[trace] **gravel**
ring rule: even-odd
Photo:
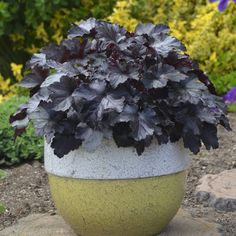
[[[16,223],[18,219],[28,215],[31,213],[42,213],[49,212],[55,215],[55,209],[51,199],[47,181],[47,176],[41,163],[34,161],[36,162],[24,164],[20,166],[8,169],[5,169],[8,173],[7,177],[0,181],[0,202],[3,203],[6,208],[6,212],[0,215],[0,231],[6,227]]]
[[[222,225],[221,232],[222,230],[222,235],[229,236],[236,235],[236,212],[228,212],[219,211],[208,206],[207,203],[202,204],[197,201],[195,194],[195,190],[199,180],[203,175],[208,174],[217,174],[225,170],[236,168],[236,113],[232,114],[229,114],[230,121],[233,132],[229,132],[220,127],[219,128],[219,138],[220,148],[215,150],[208,151],[203,149],[197,156],[192,155],[192,160],[191,167],[188,172],[186,194],[182,205],[184,209],[185,209],[191,212],[192,216],[197,217],[202,217],[206,218],[211,222],[216,222]]]
[[[192,163],[188,173],[186,188],[186,194],[182,206],[186,210],[194,217],[204,217],[210,222],[220,223],[222,235],[227,236],[236,235],[236,212],[227,212],[215,210],[206,203],[203,204],[197,201],[195,194],[195,190],[199,180],[204,174],[217,174],[224,170],[236,168],[236,114],[230,114],[229,116],[233,132],[228,132],[220,127],[219,132],[220,149],[208,151],[203,149],[200,154],[192,157]],[[8,173],[7,177],[0,181],[0,202],[4,204],[6,208],[6,212],[0,215],[0,231],[9,226],[17,222],[18,219],[28,215],[31,213],[44,213],[57,214],[50,196],[47,176],[41,163],[34,161],[34,162],[21,165],[21,166],[5,169]]]

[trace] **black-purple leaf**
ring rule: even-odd
[[[133,138],[137,141],[143,140],[146,139],[147,136],[152,136],[154,132],[155,128],[155,124],[157,123],[156,113],[153,110],[149,109],[145,109],[144,111],[138,113],[137,115],[136,121],[131,123],[132,133]]]
[[[200,109],[198,109],[198,113],[197,116],[201,121],[202,122],[206,122],[211,124],[215,124],[217,123],[217,119],[215,114],[214,111],[213,111],[209,108],[200,107],[202,108]]]
[[[164,78],[160,78],[158,79],[150,81],[152,80],[143,80],[143,82],[146,88],[150,89],[155,88],[155,89],[158,88],[162,88],[166,86],[168,81]]]
[[[152,39],[151,42],[150,46],[154,48],[158,54],[159,54],[164,57],[167,57],[170,52],[174,50],[185,51],[186,51],[186,49],[182,43],[174,37],[170,36],[166,34],[159,34],[157,38],[156,36],[155,39]]]
[[[52,84],[56,82],[59,82],[61,78],[62,77],[67,75],[64,73],[56,73],[54,74],[53,74],[47,77],[41,85],[41,87],[47,87]]]
[[[165,64],[161,64],[160,62],[160,64],[153,66],[152,66],[145,72],[143,82],[146,88],[150,89],[155,88],[162,88],[166,86],[169,80],[170,81],[175,82],[179,82],[186,79],[187,77],[185,74],[181,73],[172,66]]]
[[[58,45],[54,43],[50,43],[50,44],[45,47],[44,46],[41,50],[41,54],[42,53],[46,55],[46,59],[49,60],[54,60],[60,62],[64,62],[62,61],[66,58],[65,54],[66,54],[65,48],[60,45]]]
[[[28,115],[31,120],[33,121],[36,134],[41,136],[44,135],[49,143],[52,138],[53,138],[55,131],[58,127],[58,122],[64,118],[66,116],[61,112],[56,112],[52,110],[52,104],[47,104],[49,103],[42,102],[35,110]]]
[[[166,144],[169,140],[173,143],[182,139],[185,147],[196,153],[200,150],[201,140],[208,149],[218,147],[218,141],[216,128],[219,123],[230,131],[229,121],[226,117],[227,109],[222,98],[215,95],[212,84],[198,66],[187,54],[183,54],[185,48],[179,40],[169,34],[169,29],[166,25],[139,24],[134,32],[129,32],[120,26],[91,18],[70,29],[69,39],[63,40],[59,45],[53,44],[45,47],[28,62],[27,73],[21,83],[23,87],[29,88],[30,97],[28,102],[11,117],[10,121],[15,129],[15,135],[21,134],[25,130],[29,119],[33,121],[36,133],[45,137],[47,142],[54,148],[54,152],[60,157],[81,146],[88,151],[94,151],[102,141],[103,137],[111,138],[111,134],[118,147],[126,147],[133,146],[139,155],[150,145],[154,136],[160,144]]]
[[[46,66],[46,55],[43,53],[35,53],[27,64],[27,68],[28,67],[34,68],[35,66],[44,67]]]
[[[188,102],[195,105],[199,103],[202,99],[203,94],[206,93],[207,93],[207,87],[197,79],[191,79],[191,77],[185,81],[176,87],[177,86],[172,86],[174,87],[170,89],[169,96],[173,105],[177,105],[181,103],[186,103]]]
[[[209,79],[207,75],[204,72],[197,68],[195,68],[193,72],[197,75],[200,81],[206,85],[211,93],[216,95],[216,91],[213,84],[212,83]]]
[[[82,141],[88,139],[93,133],[93,131],[86,123],[80,122],[77,126],[76,128],[75,135],[76,138],[82,140]]]
[[[124,55],[126,55],[134,59],[140,59],[138,58],[144,59],[146,55],[147,55],[149,51],[147,46],[144,45],[148,42],[144,36],[136,36],[135,38],[133,37],[129,38],[125,41],[124,42],[119,44],[119,47]]]
[[[69,153],[71,151],[75,150],[81,146],[81,140],[76,139],[73,135],[57,134],[56,134],[53,139],[51,145],[51,146],[54,150],[54,154],[61,158],[65,155]]]
[[[48,60],[47,64],[48,66],[49,67],[56,70],[58,74],[59,73],[62,73],[72,77],[78,75],[79,73],[78,69],[76,69],[75,64],[77,63],[68,62],[60,63],[52,60]]]
[[[162,24],[156,25],[150,23],[144,24],[139,23],[136,28],[135,30],[135,34],[140,35],[146,34],[148,35],[155,36],[155,34],[165,33],[169,33],[169,27],[165,25]]]
[[[35,73],[28,73],[30,74],[26,74],[21,81],[20,84],[21,87],[30,88],[35,88],[37,86],[41,85],[43,83],[44,79],[44,78]]]
[[[104,81],[99,80],[95,80],[88,85],[89,84],[82,84],[74,91],[73,95],[72,95],[75,100],[75,101],[79,102],[79,100],[86,99],[84,100],[91,101],[101,96],[104,91],[106,86],[106,82]]]
[[[114,68],[110,73],[107,79],[110,83],[113,88],[115,88],[120,84],[124,83],[125,82],[129,79],[129,75],[125,73],[124,73],[120,70],[118,69],[120,68]]]
[[[185,133],[183,136],[184,147],[190,149],[191,152],[195,154],[197,154],[200,150],[201,145],[200,136],[197,136],[193,134],[193,133],[189,131],[190,132]]]
[[[140,155],[144,152],[145,148],[146,147],[150,146],[152,139],[151,135],[150,137],[149,135],[146,139],[138,141],[135,141],[134,146],[138,155]]]
[[[175,114],[175,118],[177,122],[182,124],[182,131],[184,135],[190,133],[191,133],[196,136],[200,135],[201,122],[197,114],[198,111],[197,111],[196,107],[193,106],[188,104],[184,107],[180,109]]]
[[[158,126],[157,125],[157,129],[156,127],[154,133],[159,145],[163,144],[167,144],[169,141],[169,136],[167,132],[162,129]]]
[[[29,114],[33,112],[38,107],[41,102],[51,102],[51,99],[49,97],[49,92],[48,88],[41,88],[40,90],[29,99],[27,107],[27,111]]]
[[[207,150],[211,150],[209,149],[211,148],[215,149],[219,147],[219,145],[217,137],[217,128],[212,124],[203,123],[203,127],[201,131],[201,139],[203,142]]]
[[[28,105],[27,103],[20,105],[17,109],[15,113],[10,116],[9,121],[11,123],[16,122],[14,121],[25,119],[27,115],[27,111]]]
[[[15,113],[10,116],[9,121],[14,129],[15,131],[14,138],[15,138],[23,133],[28,125],[29,121],[29,119],[27,115],[27,111],[28,105],[26,102],[26,104],[22,104],[17,110]]]
[[[133,64],[132,62],[120,61],[119,61],[109,67],[110,72],[109,72],[107,80],[108,80],[113,88],[117,88],[118,85],[121,84],[125,83],[128,79],[135,80],[139,80],[139,72],[138,67]]]
[[[97,25],[99,26],[96,28],[97,33],[96,37],[100,39],[102,39],[108,42],[108,43],[111,41],[115,43],[120,43],[126,38],[125,33],[126,35],[126,30],[122,27],[116,24],[112,24],[107,22],[101,22]]]
[[[183,125],[183,133],[187,133],[191,131],[194,135],[200,135],[200,121],[196,118],[193,117],[189,117],[185,119],[185,123]]]
[[[111,125],[114,125],[118,123],[129,122],[131,121],[134,122],[137,116],[138,108],[137,106],[126,105],[121,113],[117,116],[111,121]]]
[[[84,21],[82,20],[78,26],[75,26],[70,29],[68,33],[68,37],[70,38],[81,37],[85,35],[89,35],[91,34],[93,29],[95,29],[97,22],[98,21],[94,18],[89,18],[88,20]]]
[[[108,96],[103,97],[100,104],[99,103],[98,112],[98,118],[100,119],[103,115],[104,112],[108,110],[113,110],[119,113],[123,110],[125,98],[123,97],[119,98],[115,98],[115,97],[111,95],[106,95]]]
[[[113,136],[114,140],[116,143],[118,147],[127,147],[132,146],[136,143],[135,142],[131,135],[132,130],[131,129],[128,123],[124,122],[120,122],[122,123],[117,123],[113,128]]]
[[[48,89],[50,94],[49,96],[52,101],[54,107],[53,110],[58,111],[65,111],[69,109],[72,105],[72,95],[75,90],[77,87],[77,83],[75,79],[66,76],[62,76],[64,77],[61,77],[59,82],[56,82],[48,86]]]
[[[232,131],[232,127],[231,129],[230,124],[228,118],[224,115],[222,113],[219,119],[220,124],[228,131]]]

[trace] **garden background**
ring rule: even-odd
[[[24,74],[24,65],[31,55],[36,52],[43,46],[51,42],[59,43],[65,36],[72,23],[76,24],[81,20],[92,16],[96,18],[103,19],[123,25],[129,30],[133,30],[138,22],[164,23],[170,25],[171,33],[186,44],[188,54],[199,62],[201,68],[207,73],[214,84],[218,93],[223,95],[232,88],[236,86],[236,58],[235,54],[236,50],[236,4],[230,3],[224,12],[217,11],[217,3],[211,3],[206,0],[192,0],[188,1],[182,0],[171,1],[165,0],[161,1],[151,0],[147,1],[143,0],[134,0],[126,1],[112,0],[108,1],[104,0],[81,0],[71,1],[53,0],[49,1],[43,0],[22,1],[12,0],[0,1],[0,115],[0,165],[9,165],[19,163],[25,160],[36,159],[42,159],[43,155],[43,146],[42,139],[35,136],[31,126],[25,134],[14,142],[13,138],[13,130],[9,127],[8,120],[9,115],[25,100],[26,91],[18,88],[17,84],[22,78]]]

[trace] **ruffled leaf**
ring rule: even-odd
[[[59,45],[51,44],[43,48],[39,53],[35,54],[27,64],[27,72],[20,85],[29,88],[30,100],[18,110],[10,119],[16,135],[21,134],[25,129],[29,120],[33,121],[37,134],[46,137],[46,141],[54,148],[55,154],[61,157],[82,145],[87,151],[94,151],[102,141],[103,137],[113,138],[118,147],[134,147],[139,155],[149,146],[154,138],[161,144],[183,140],[185,147],[190,149],[194,153],[199,152],[202,141],[208,149],[218,147],[217,128],[219,124],[230,130],[229,122],[226,116],[227,108],[222,98],[217,96],[212,84],[204,73],[188,55],[182,53],[185,49],[181,42],[169,34],[169,29],[166,25],[139,24],[134,32],[128,32],[121,26],[91,18],[73,27],[69,32],[69,38],[61,41]]]
[[[65,111],[69,109],[72,105],[72,95],[74,91],[77,87],[77,83],[76,80],[65,76],[61,77],[59,82],[56,82],[48,86],[48,91],[49,89],[50,94],[49,96],[52,101],[54,107],[53,110],[58,111]]]
[[[58,135],[55,135],[52,141],[51,146],[54,150],[54,154],[61,158],[65,155],[69,153],[71,151],[78,149],[81,145],[82,144],[80,140],[77,139],[72,135],[56,134]]]
[[[92,31],[95,27],[97,23],[97,20],[94,18],[89,18],[88,20],[84,21],[82,20],[78,26],[75,26],[70,29],[68,33],[68,37],[71,38],[80,37],[85,35],[89,35],[93,32]]]
[[[159,65],[152,66],[146,71],[144,75],[144,79],[142,81],[147,89],[151,89],[154,88],[154,89],[158,88],[162,88],[166,86],[169,81],[175,82],[179,82],[186,79],[187,76],[185,74],[181,73],[173,67],[169,65],[157,64]]]
[[[156,25],[150,23],[144,24],[139,23],[136,28],[135,31],[135,32],[137,35],[141,35],[146,34],[150,36],[155,36],[157,34],[164,33],[168,33],[169,31],[169,27],[165,25],[162,24]]]
[[[137,141],[144,140],[147,138],[145,137],[152,136],[153,134],[155,129],[155,125],[157,122],[156,114],[153,110],[149,109],[145,109],[143,112],[139,112],[138,115],[138,116],[135,121],[131,123],[132,134],[133,138]]]
[[[167,57],[170,52],[174,50],[185,51],[186,51],[186,49],[182,43],[174,37],[164,34],[160,34],[160,35],[151,41],[153,42],[149,45],[152,47],[156,50],[157,53],[164,57]]]
[[[100,39],[103,39],[108,42],[111,41],[117,43],[119,43],[127,37],[125,37],[126,31],[123,27],[122,27],[116,24],[113,24],[105,22],[100,22],[100,23],[96,29],[97,33],[96,37]]]

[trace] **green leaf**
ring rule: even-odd
[[[4,205],[0,203],[0,214],[4,213],[6,209],[5,209]]]
[[[231,112],[235,112],[236,114],[236,104],[232,104],[228,106],[228,111]]]
[[[6,177],[7,176],[7,172],[0,169],[0,180]]]

